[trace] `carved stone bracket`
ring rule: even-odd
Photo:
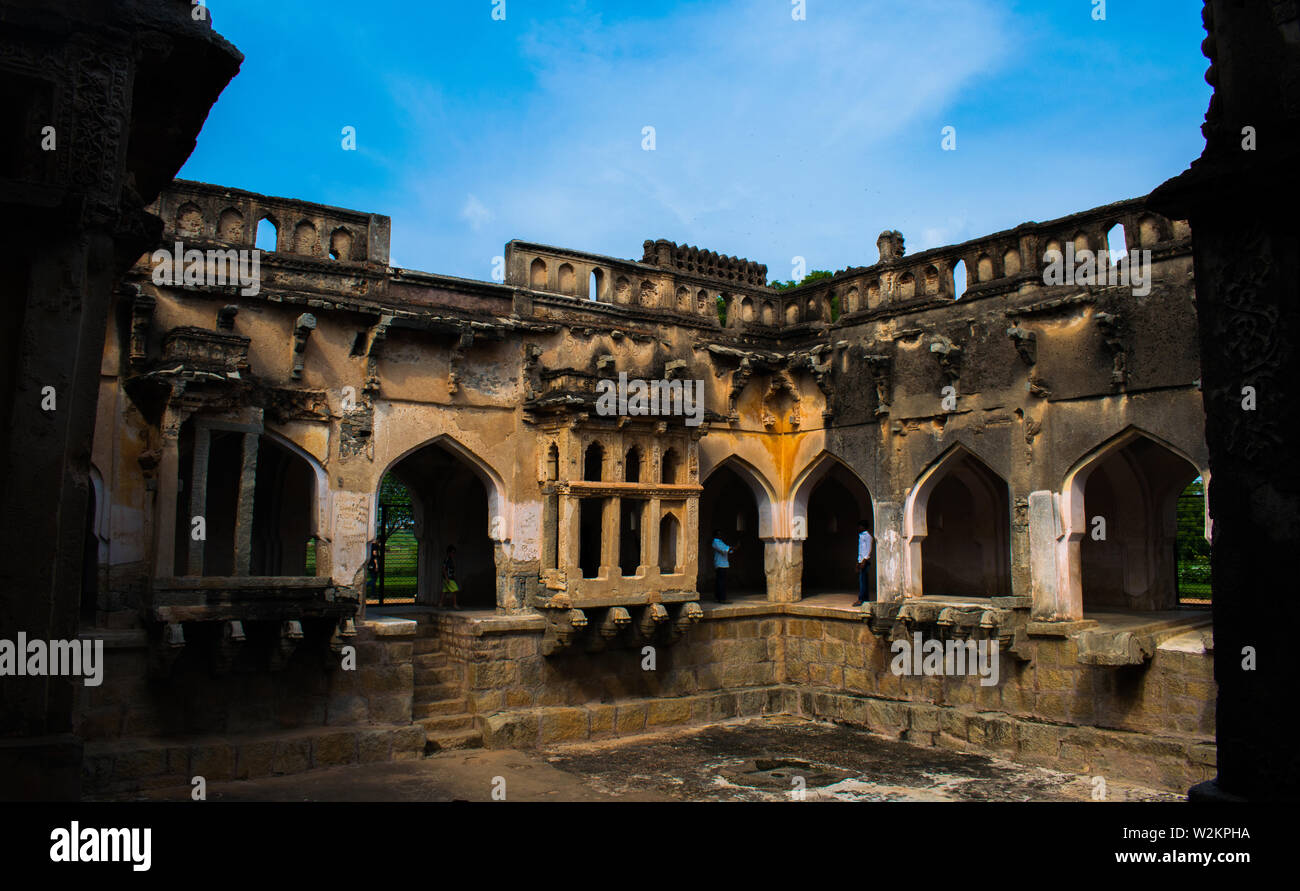
[[[930,340],[930,351],[937,361],[946,383],[953,386],[960,376],[962,353],[961,347],[942,335],[937,335]]]
[[[366,358],[366,382],[362,391],[368,393],[377,394],[380,390],[380,382],[377,365],[382,347],[394,318],[392,315],[383,315],[378,323],[371,329],[365,352]]]
[[[161,678],[169,677],[175,662],[184,650],[186,644],[183,627],[179,622],[164,625],[160,639],[152,644],[150,648],[150,672],[153,676]]]
[[[892,359],[885,355],[866,355],[864,358],[870,370],[876,393],[877,406],[875,412],[877,416],[888,415],[892,401]]]
[[[318,324],[315,316],[309,313],[303,313],[296,320],[293,332],[292,372],[291,377],[296,380],[301,378],[304,365],[306,343]],[[233,329],[233,317],[230,325]]]
[[[448,394],[455,395],[459,390],[460,367],[466,353],[472,346],[474,342],[474,334],[470,328],[461,333],[449,355]]]
[[[1112,359],[1111,386],[1117,390],[1122,390],[1127,385],[1127,352],[1124,341],[1127,327],[1122,316],[1117,313],[1099,312],[1094,316],[1104,336],[1104,344]]]
[[[212,655],[212,667],[214,674],[221,675],[230,672],[246,641],[246,637],[242,622],[237,620],[232,620],[222,623],[220,636],[213,646]]]
[[[1037,342],[1035,333],[1021,327],[1016,323],[1005,331],[1007,335],[1012,340],[1018,355],[1025,365],[1031,367],[1036,364],[1037,354]]]
[[[288,620],[281,623],[278,638],[273,647],[270,658],[270,667],[272,671],[279,671],[285,669],[304,637],[301,621],[295,620]]]
[[[542,639],[541,650],[544,656],[554,655],[569,649],[588,624],[588,619],[581,609],[568,609],[566,610],[546,610],[547,627]]]

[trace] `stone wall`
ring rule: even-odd
[[[341,669],[341,656],[328,650],[327,639],[310,633],[282,671],[267,671],[254,651],[236,658],[228,673],[213,674],[210,648],[190,643],[167,677],[150,676],[150,652],[143,632],[112,632],[94,636],[105,640],[103,684],[81,688],[79,733],[86,742],[83,781],[86,794],[128,794],[142,788],[188,785],[196,775],[211,781],[254,778],[295,773],[313,768],[421,757],[425,744],[423,728],[412,724],[414,622],[380,618],[366,623],[348,645],[355,647],[356,670]]]
[[[1081,664],[1076,641],[1067,637],[1032,637],[1022,649],[1029,662],[1001,653],[999,684],[985,688],[976,677],[899,677],[890,672],[890,644],[849,611],[807,605],[764,603],[709,610],[705,619],[674,646],[657,648],[657,670],[641,670],[642,652],[632,649],[542,657],[540,628],[528,629],[520,619],[437,617],[457,658],[465,658],[467,691],[487,747],[524,747],[626,736],[643,732],[765,714],[794,714],[853,725],[922,746],[941,746],[1181,791],[1213,774],[1214,686],[1210,655],[1182,635],[1164,643],[1146,665],[1117,667]]]

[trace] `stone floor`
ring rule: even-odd
[[[445,751],[421,760],[320,770],[304,774],[260,780],[210,784],[208,801],[490,801],[503,785],[505,801],[789,801],[802,800],[878,801],[1093,801],[1094,779],[980,756],[912,746],[855,729],[798,718],[774,717],[731,722],[700,728],[526,752],[506,750]],[[1181,796],[1109,781],[1105,792],[1110,801],[1175,801]],[[151,792],[150,798],[189,798],[189,788]]]

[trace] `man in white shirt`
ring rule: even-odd
[[[863,519],[859,524],[858,547],[859,596],[853,606],[860,606],[869,600],[869,569],[873,543],[873,539],[868,530],[868,523]]]

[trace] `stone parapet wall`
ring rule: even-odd
[[[415,757],[424,752],[423,730],[412,725],[414,622],[380,619],[365,623],[346,644],[355,647],[355,670],[342,669],[342,656],[309,635],[282,671],[269,671],[254,650],[236,657],[226,673],[214,674],[208,660],[211,654],[201,641],[190,643],[167,677],[151,676],[148,642],[144,632],[106,632],[92,636],[105,639],[103,681],[98,687],[81,687],[77,730],[86,742],[83,781],[87,793],[126,792],[147,786],[188,784],[190,776],[201,775],[209,779],[242,779],[298,772],[316,767]]]
[[[676,645],[656,650],[657,670],[642,671],[642,653],[631,649],[542,657],[540,631],[521,628],[495,629],[493,618],[476,622],[441,614],[434,620],[471,642],[465,689],[488,747],[525,747],[620,737],[656,730],[766,714],[793,714],[846,723],[924,746],[939,746],[1084,772],[1180,791],[1210,776],[1213,768],[1215,691],[1211,654],[1177,646],[1161,646],[1144,665],[1116,667],[1081,664],[1076,641],[1068,637],[1032,637],[1016,648],[1028,661],[1001,652],[999,684],[982,687],[978,677],[901,677],[890,672],[890,644],[850,612],[807,604],[758,603],[713,610]]]

